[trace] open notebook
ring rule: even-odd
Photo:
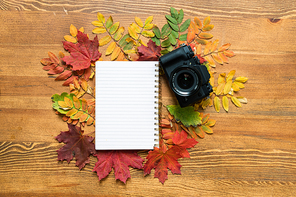
[[[98,61],[96,64],[96,127],[95,148],[98,150],[120,150],[133,149],[137,150],[146,149],[153,149],[154,146],[158,146],[158,71],[158,62],[154,61]]]

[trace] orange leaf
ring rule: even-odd
[[[202,23],[199,18],[195,17],[194,20],[195,23],[200,30],[202,27]]]
[[[208,17],[205,18],[203,22],[203,26],[205,26],[209,24],[210,24],[211,20],[209,15]]]
[[[75,77],[73,81],[75,88],[79,90],[80,89],[80,85],[77,79]]]
[[[209,33],[205,33],[203,32],[199,34],[198,33],[198,37],[202,39],[210,39],[214,36],[213,35]]]
[[[66,116],[70,117],[71,116],[75,115],[78,111],[78,110],[74,108],[72,109],[66,113]]]
[[[234,52],[230,51],[231,50],[226,50],[225,52],[224,50],[224,55],[226,55],[228,57],[233,57],[235,55]]]
[[[78,119],[85,113],[82,111],[80,111],[76,113],[72,118],[74,120]]]
[[[120,53],[117,58],[116,60],[119,61],[124,61],[125,60],[125,56],[123,52],[120,52]]]
[[[218,56],[222,59],[223,63],[228,63],[228,58],[222,53],[224,52],[218,52]]]
[[[75,108],[78,109],[81,107],[81,104],[79,99],[75,96],[73,96],[73,100]]]
[[[84,91],[87,91],[88,89],[88,85],[87,81],[83,78],[81,78],[81,86]]]
[[[68,97],[64,97],[64,100],[67,106],[71,108],[73,107],[73,103],[72,102]]]
[[[215,63],[211,57],[209,56],[204,56],[206,57],[202,57],[205,59],[206,59],[206,61],[211,65],[209,66],[216,67]]]
[[[221,52],[227,50],[231,45],[232,44],[228,43],[226,44],[225,44],[220,47],[219,47],[218,51]]]
[[[59,106],[63,108],[69,108],[69,106],[65,103],[67,102],[62,101],[58,101]]]
[[[72,23],[70,26],[70,34],[74,37],[78,36],[77,35],[77,29]]]
[[[219,41],[217,38],[213,43],[211,48],[210,51],[213,52],[217,49]]]
[[[196,48],[196,54],[199,54],[197,55],[201,54],[202,50],[202,45],[200,44],[198,44]]]
[[[222,64],[223,64],[223,62],[221,58],[216,54],[211,54],[212,57],[217,63]]]
[[[77,42],[76,38],[73,37],[69,35],[65,35],[64,38],[66,41],[73,43],[77,43]]]
[[[85,113],[79,118],[79,122],[83,122],[86,121],[89,115],[86,113]]]
[[[207,43],[204,50],[204,55],[208,55],[210,52],[211,47],[212,49],[212,42],[211,41]]]
[[[205,137],[205,133],[204,132],[201,128],[200,126],[199,126],[195,128],[195,131],[196,135],[200,137],[200,138],[204,138]]]
[[[199,32],[199,26],[195,23],[191,21],[189,27],[190,31],[192,31],[196,34],[200,33]]]
[[[189,31],[187,35],[187,42],[190,43],[194,40],[195,36],[195,35],[194,31]]]
[[[95,120],[91,117],[90,116],[87,120],[87,125],[91,125],[94,121]]]

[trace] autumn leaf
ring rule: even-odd
[[[147,42],[147,47],[146,47],[142,45],[138,47],[139,58],[138,61],[157,61],[160,56],[161,56],[160,51],[161,51],[161,47],[156,45],[152,40],[149,40],[148,44]]]
[[[88,163],[89,163],[89,157],[91,154],[95,154],[95,147],[93,143],[92,142],[94,138],[92,137],[83,135],[84,132],[80,127],[69,124],[68,125],[69,131],[63,132],[60,133],[56,138],[59,142],[63,142],[67,145],[65,145],[57,151],[58,153],[58,160],[63,161],[63,160],[67,160],[68,164],[75,156],[76,161],[76,165],[78,166],[80,170]]]
[[[167,175],[168,173],[168,169],[170,169],[173,174],[181,174],[180,170],[181,166],[178,162],[177,160],[182,157],[180,153],[176,152],[176,148],[172,147],[172,148],[167,149],[165,145],[163,145],[163,146],[159,148],[155,147],[153,151],[149,151],[147,158],[146,156],[147,161],[144,166],[144,175],[146,175],[150,174],[152,169],[155,169],[155,172],[154,177],[159,179],[160,183],[164,183],[166,179],[168,179]]]
[[[68,51],[70,52],[70,56],[66,56],[62,59],[69,65],[73,65],[73,71],[86,69],[90,67],[91,63],[93,63],[99,59],[101,55],[98,50],[98,45],[99,47],[97,36],[93,40],[89,40],[88,35],[83,33],[79,31],[78,30],[77,37],[78,43],[76,44],[67,41],[63,41],[64,48]]]
[[[129,150],[114,150],[110,151],[97,151],[97,153],[93,156],[96,156],[98,160],[95,165],[94,169],[92,170],[96,172],[99,179],[100,181],[104,178],[111,172],[112,168],[114,169],[115,179],[118,179],[126,184],[126,180],[131,177],[130,175],[129,166],[139,169],[143,169],[142,162],[143,164],[144,159],[141,158],[137,153],[137,151]]]
[[[168,105],[166,106],[171,115],[173,115],[176,120],[176,121],[180,122],[179,121],[186,127],[192,126],[195,127],[199,124],[201,124],[201,120],[200,113],[196,111],[195,111],[193,106],[190,106],[182,108],[178,105]]]
[[[204,138],[205,137],[205,133],[209,134],[213,134],[213,131],[211,127],[213,127],[215,124],[216,122],[217,121],[209,118],[209,114],[203,115],[203,113],[201,113],[202,119],[202,124],[197,126],[194,131],[195,131],[196,135],[200,137],[200,138]]]
[[[185,157],[190,158],[189,152],[185,149],[190,148],[191,148],[195,146],[198,142],[194,139],[193,138],[189,139],[186,137],[188,136],[186,132],[183,130],[179,133],[177,130],[175,133],[173,139],[172,137],[172,142],[176,145],[174,146],[177,150],[178,149],[179,154],[184,158]]]

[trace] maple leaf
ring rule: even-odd
[[[58,150],[57,149],[58,155],[58,160],[62,161],[66,159],[68,163],[73,159],[74,155],[76,159],[76,164],[79,168],[81,170],[85,165],[85,164],[89,163],[89,157],[91,154],[95,154],[95,147],[93,143],[92,142],[94,138],[92,137],[83,135],[84,132],[80,127],[72,125],[73,124],[68,124],[69,131],[63,132],[60,133],[56,138],[59,142],[63,142],[67,145],[65,145]]]
[[[110,151],[98,151],[95,155],[98,159],[93,170],[94,171],[96,171],[99,179],[100,180],[104,178],[111,172],[112,168],[114,168],[115,179],[118,179],[126,184],[126,180],[131,177],[130,176],[129,166],[133,167],[134,168],[143,169],[143,165],[142,164],[144,160],[137,153],[137,151],[123,150],[124,151],[117,150],[114,150]]]
[[[166,169],[170,169],[173,174],[181,174],[180,170],[181,166],[178,162],[177,160],[182,157],[179,152],[178,150],[177,152],[175,146],[174,146],[170,148],[168,150],[164,144],[163,146],[159,148],[155,147],[153,151],[149,151],[147,158],[146,156],[147,161],[144,166],[144,175],[150,174],[151,173],[151,169],[155,168],[155,172],[154,177],[159,179],[160,183],[164,183],[167,178],[168,180],[167,173],[168,175],[168,170]]]
[[[191,148],[195,146],[198,142],[194,139],[193,138],[189,139],[186,137],[188,136],[186,132],[183,129],[180,134],[178,131],[176,131],[172,140],[175,145],[174,147],[177,149],[178,149],[179,153],[183,158],[185,157],[190,158],[189,152],[185,149],[190,148]]]
[[[69,65],[73,66],[72,70],[76,71],[77,70],[81,70],[86,69],[90,67],[91,63],[93,63],[99,59],[101,55],[102,54],[98,52],[98,49],[99,45],[97,35],[93,40],[89,40],[88,35],[83,33],[79,31],[78,30],[77,37],[78,43],[76,44],[72,43],[68,41],[63,41],[64,48],[68,51],[70,52],[70,56],[66,56],[62,59]]]
[[[161,49],[161,46],[157,46],[152,40],[149,40],[148,44],[147,42],[147,47],[146,47],[143,45],[139,46],[138,49],[139,58],[138,61],[157,61],[161,55],[160,53]]]

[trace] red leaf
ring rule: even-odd
[[[59,81],[60,81],[68,79],[72,74],[72,71],[66,70],[61,74],[54,80]]]
[[[64,68],[60,66],[58,66],[48,71],[48,74],[53,75],[58,74],[64,71]]]
[[[91,74],[91,67],[89,67],[89,68],[85,70],[84,75],[85,80],[88,81]]]
[[[76,164],[79,168],[81,170],[85,165],[85,164],[89,163],[89,157],[91,154],[95,154],[95,148],[93,143],[92,142],[94,138],[92,137],[83,135],[84,132],[80,127],[69,124],[68,125],[69,131],[63,132],[60,133],[56,138],[59,142],[63,142],[67,145],[65,145],[57,151],[58,153],[58,160],[62,161],[66,159],[68,163],[73,159],[74,155],[76,159]]]
[[[114,169],[115,179],[118,179],[126,184],[126,180],[130,177],[129,165],[130,166],[134,168],[142,169],[143,168],[142,164],[144,160],[137,153],[137,151],[132,151],[126,150],[124,151],[115,150],[111,151],[97,151],[97,154],[93,155],[98,158],[98,163],[97,161],[93,170],[94,171],[96,171],[99,179],[100,180],[104,178],[109,174],[112,169],[113,167]]]
[[[65,57],[61,59],[66,62],[68,65],[72,65],[73,66],[73,70],[79,70],[86,69],[90,67],[91,63],[96,61],[100,58],[101,54],[101,53],[98,52],[98,49],[99,45],[97,35],[93,40],[89,40],[88,35],[81,32],[79,30],[77,36],[78,43],[74,44],[70,42],[66,41],[63,41],[64,48],[68,51],[70,52],[70,56],[65,56]]]
[[[138,52],[139,56],[138,61],[157,61],[161,55],[160,53],[161,49],[161,46],[157,46],[152,40],[148,40],[150,41],[147,43],[148,48],[143,45],[139,46],[138,48]]]
[[[191,148],[195,146],[198,142],[194,139],[193,138],[189,139],[187,138],[187,134],[183,129],[180,134],[178,131],[177,131],[172,139],[172,140],[175,145],[174,147],[180,149],[175,151],[179,152],[182,157],[184,157],[190,158],[188,151],[185,149],[190,148]]]
[[[62,85],[65,86],[69,86],[69,84],[72,84],[74,80],[75,77],[78,81],[78,76],[72,76],[66,80]]]
[[[200,64],[202,64],[207,61],[202,57],[201,56],[200,54],[195,55],[197,56],[200,62]]]
[[[155,168],[155,172],[154,177],[159,179],[160,182],[164,183],[167,178],[168,171],[167,169],[171,170],[173,174],[181,174],[180,170],[181,166],[178,162],[177,160],[182,157],[178,152],[176,152],[174,147],[171,148],[167,150],[166,146],[164,144],[160,149],[155,147],[153,151],[149,151],[149,153],[147,157],[146,156],[147,161],[144,166],[144,175],[150,174],[151,173],[151,169]]]

